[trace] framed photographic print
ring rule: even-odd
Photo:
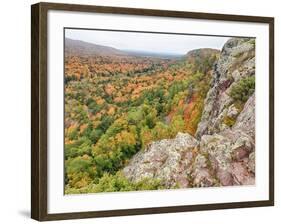
[[[50,220],[131,215],[247,207],[270,206],[274,205],[274,18],[143,9],[48,3],[39,3],[32,6],[32,208],[31,217],[39,221]]]

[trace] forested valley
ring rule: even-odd
[[[65,52],[65,76],[64,80],[65,90],[65,194],[141,190],[149,190],[165,188],[158,179],[148,177],[136,182],[132,182],[123,175],[121,171],[129,162],[132,157],[138,152],[146,149],[154,141],[174,138],[178,132],[188,133],[194,137],[204,108],[204,99],[211,86],[213,65],[218,58],[220,51],[212,49],[202,49],[194,50],[180,57],[165,57],[137,56],[100,46],[95,52],[96,46],[83,42],[66,39]]]

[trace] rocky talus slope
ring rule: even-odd
[[[179,187],[178,188],[242,185],[250,185],[255,183],[255,97],[254,93],[244,99],[244,103],[237,104],[237,100],[230,95],[231,89],[240,82],[244,78],[253,76],[255,73],[255,45],[253,40],[249,38],[231,38],[224,46],[218,60],[214,65],[212,86],[209,91],[204,102],[204,108],[201,119],[195,137],[185,133],[178,133],[174,139],[166,139],[152,143],[144,150],[137,153],[123,170],[124,175],[131,181],[136,182],[146,177],[158,179],[168,188]]]

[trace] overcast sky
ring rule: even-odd
[[[108,46],[116,48],[122,50],[139,51],[148,52],[170,54],[185,54],[189,51],[194,49],[203,48],[212,48],[221,50],[224,44],[229,38],[225,37],[203,36],[185,35],[163,34],[140,33],[128,32],[106,31],[88,30],[66,29],[65,32],[65,37],[77,40],[80,40],[100,45]]]

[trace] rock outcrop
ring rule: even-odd
[[[233,38],[228,41],[223,48],[220,56],[214,67],[212,85],[208,93],[204,102],[204,110],[195,137],[188,134],[180,133],[173,139],[166,139],[154,142],[144,150],[137,153],[123,170],[124,175],[130,180],[134,182],[138,182],[144,178],[152,178],[159,179],[166,188],[208,187],[213,186],[250,185],[255,183],[255,93],[248,97],[245,102],[238,107],[234,99],[230,94],[231,88],[235,85],[243,78],[255,75],[255,49],[254,40],[249,38]],[[227,117],[231,122],[224,122]]]
[[[214,68],[212,86],[207,95],[204,104],[204,109],[202,115],[202,117],[197,129],[196,136],[198,138],[205,134],[211,134],[219,132],[229,128],[223,121],[226,116],[232,116],[234,119],[238,114],[239,110],[234,103],[234,99],[230,95],[231,88],[242,78],[251,76],[255,74],[255,45],[252,38],[234,38],[227,41],[222,50],[219,60],[215,63]]]
[[[178,133],[175,139],[165,139],[160,141],[154,142],[150,145],[147,148],[144,152],[137,153],[130,162],[130,163],[123,171],[125,175],[132,181],[137,182],[145,178],[154,178],[158,179],[163,180],[165,186],[170,188],[176,186],[177,183],[182,187],[189,187],[189,181],[187,177],[187,170],[190,169],[194,155],[193,154],[193,149],[197,147],[199,143],[197,140],[188,134]]]

